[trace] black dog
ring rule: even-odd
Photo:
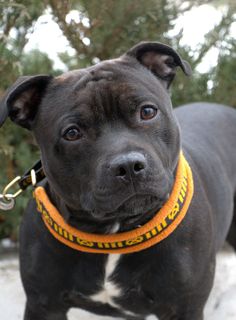
[[[213,282],[216,253],[228,235],[229,242],[236,248],[236,213],[232,224],[236,186],[236,111],[227,107],[204,103],[193,104],[178,108],[173,114],[168,88],[175,75],[176,68],[180,67],[186,75],[190,74],[190,67],[171,47],[158,43],[140,43],[118,59],[105,61],[89,68],[66,73],[56,78],[44,75],[20,78],[7,93],[0,107],[0,124],[9,116],[16,123],[33,131],[41,152],[41,157],[46,177],[43,185],[51,201],[68,224],[81,231],[91,234],[107,234],[128,232],[146,225],[167,202],[175,184],[181,149],[191,168],[194,184],[194,193],[186,215],[176,229],[158,243],[136,252],[125,254],[98,254],[76,250],[59,241],[49,231],[36,208],[36,201],[31,199],[21,226],[20,243],[21,274],[27,298],[24,320],[65,320],[67,311],[72,307],[82,308],[98,314],[129,319],[143,319],[153,313],[161,320],[203,320],[203,310]],[[50,219],[42,208],[45,220],[50,223]],[[64,233],[64,238],[68,238],[68,233]],[[155,235],[147,233],[147,238]]]

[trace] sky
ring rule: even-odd
[[[65,70],[65,66],[58,57],[58,52],[67,52],[72,55],[75,51],[70,46],[56,22],[53,21],[52,16],[49,11],[46,11],[44,15],[39,18],[35,25],[33,33],[28,35],[29,40],[25,48],[26,52],[36,48],[43,52],[46,52],[53,61],[55,68],[57,68]],[[219,22],[224,11],[223,7],[217,9],[209,5],[203,5],[197,8],[194,8],[190,11],[185,13],[179,18],[177,20],[174,28],[170,33],[171,37],[175,35],[183,28],[183,37],[180,44],[187,44],[194,50],[198,44],[204,42],[204,35]],[[208,71],[213,66],[217,63],[217,58],[218,52],[216,48],[212,48],[205,57],[203,62],[198,67],[198,71],[203,73]],[[72,19],[78,19],[78,12],[74,10],[67,15],[67,23]],[[232,26],[231,31],[232,35],[236,37],[236,21]],[[89,39],[84,39],[85,44],[89,44]],[[84,25],[89,21],[83,21]],[[140,39],[141,41],[146,39]]]

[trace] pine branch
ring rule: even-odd
[[[219,24],[213,29],[206,34],[204,43],[201,48],[200,52],[194,62],[194,66],[198,65],[209,50],[214,47],[220,48],[222,44],[222,43],[225,39],[225,37],[229,34],[229,30],[234,20],[234,13],[230,10],[227,11],[227,12],[222,18]]]
[[[68,24],[66,21],[66,17],[72,8],[71,9],[71,5],[70,1],[66,0],[62,1],[52,0],[46,0],[45,3],[49,5],[51,7],[54,17],[55,20],[71,45],[77,52],[79,54],[84,53],[82,54],[87,54],[87,48],[82,41],[80,37],[81,33],[82,32],[84,27],[82,23],[72,23]]]

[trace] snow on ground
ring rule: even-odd
[[[215,281],[213,289],[205,310],[205,320],[236,320],[236,254],[228,249],[219,253],[217,257],[217,264]],[[0,263],[0,308],[1,320],[22,320],[24,307],[25,298],[22,287],[19,274],[19,265],[18,260],[15,254],[7,255],[1,258]],[[72,309],[69,313],[69,320],[76,320],[80,319],[87,320],[113,320],[109,317],[99,317],[91,314],[84,311]],[[147,320],[153,320],[157,318],[150,316]]]

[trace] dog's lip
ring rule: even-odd
[[[121,221],[122,219],[124,224],[128,229],[126,230],[129,230],[130,226],[136,226],[140,227],[148,221],[153,218],[162,207],[165,202],[169,199],[170,194],[169,193],[161,200],[159,200],[159,201],[156,205],[151,208],[149,208],[149,210],[135,214],[130,215],[121,217]]]
[[[116,210],[126,202],[131,200],[132,198],[139,197],[147,197],[149,196],[158,197],[157,193],[155,188],[146,188],[147,189],[145,190],[129,190],[126,195],[123,192],[122,194],[123,200],[121,201],[116,205],[114,205],[114,207],[113,211]],[[97,192],[93,194],[94,199],[99,203],[104,204],[102,203],[107,202],[107,199],[113,196],[116,192],[115,191],[109,194],[107,193],[102,194]],[[142,188],[142,189],[146,189],[144,188]],[[117,191],[118,193],[120,192],[118,191]]]
[[[150,193],[146,194],[141,193],[143,194],[135,193],[137,194],[133,194],[126,198],[123,202],[118,205],[111,211],[100,211],[92,212],[92,213],[96,218],[111,219],[117,218],[121,219],[126,218],[138,218],[146,213],[146,211],[143,212],[143,211],[136,213],[133,212],[129,214],[128,215],[126,211],[126,214],[122,214],[122,207],[127,203],[133,200],[134,201],[138,201],[138,198],[151,198],[151,203],[155,204],[147,211],[157,211],[161,208],[163,204],[169,197],[169,193],[165,196],[162,198],[160,198],[155,194]],[[120,210],[119,216],[118,218],[117,214]]]

